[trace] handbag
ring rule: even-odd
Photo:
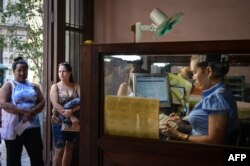
[[[74,125],[73,127],[73,125],[68,123],[62,122],[62,124],[61,131],[70,132],[80,132],[80,124]]]

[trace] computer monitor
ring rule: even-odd
[[[135,96],[141,97],[152,98],[158,98],[160,102],[160,107],[170,107],[171,105],[170,89],[168,75],[166,74],[160,74],[142,73],[131,73],[132,78],[133,82],[133,89]]]

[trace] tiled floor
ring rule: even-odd
[[[6,166],[6,153],[5,144],[3,140],[1,141],[2,143],[0,144],[1,158],[1,163],[0,165],[2,166]],[[22,154],[22,166],[30,166],[30,163],[28,155],[24,147]]]

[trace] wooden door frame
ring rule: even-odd
[[[43,92],[45,99],[46,103],[44,111],[43,126],[44,135],[43,133],[44,151],[44,155],[45,165],[51,165],[52,159],[52,141],[51,122],[50,124],[51,119],[50,114],[51,116],[51,104],[49,98],[49,93],[51,85],[58,80],[57,75],[57,67],[60,62],[65,61],[65,3],[66,0],[44,0],[44,43],[43,41],[44,46],[43,48],[44,54],[43,63],[44,61],[43,67],[44,71],[43,72]],[[84,31],[83,39],[86,40],[88,39],[93,40],[94,36],[93,35],[93,19],[94,15],[93,13],[94,5],[93,7],[94,1],[92,0],[84,0],[83,4],[84,6],[84,15],[83,19]]]

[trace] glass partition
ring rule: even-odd
[[[197,109],[198,104],[204,100],[204,89],[198,86],[196,81],[193,80],[195,73],[197,76],[197,71],[193,71],[190,67],[190,61],[192,54],[177,54],[137,55],[121,55],[109,54],[103,56],[102,80],[104,84],[103,90],[104,98],[104,115],[103,119],[104,127],[104,135],[127,136],[131,137],[155,139],[167,141],[184,141],[187,139],[193,139],[192,136],[195,135],[196,128],[199,123],[194,123],[196,116],[206,119],[207,124],[202,124],[198,129],[207,131],[211,122],[222,124],[228,126],[232,125],[234,119],[227,119],[219,117],[218,119],[225,120],[225,123],[220,123],[209,119],[210,113],[205,113],[195,114],[191,112],[198,110]],[[234,130],[235,138],[231,138],[230,145],[250,147],[250,141],[250,63],[244,60],[245,54],[224,54],[219,57],[227,57],[229,64],[229,70],[223,81],[234,97],[237,104],[237,110],[234,117],[239,119],[239,127]],[[167,129],[178,132],[183,134],[184,139],[179,139],[175,137],[171,137],[171,133],[167,132],[167,135],[161,128],[161,124],[168,125]],[[229,128],[225,127],[226,129],[224,139],[217,144],[229,144],[225,142]],[[173,114],[178,116],[178,120],[172,118]],[[225,98],[216,96],[220,100]],[[215,109],[210,102],[211,109]],[[188,115],[193,114],[192,119]],[[221,101],[214,101],[212,102],[220,102],[225,103]],[[228,109],[234,106],[231,104]],[[202,135],[202,132],[197,135]],[[227,90],[225,93],[228,94]]]

